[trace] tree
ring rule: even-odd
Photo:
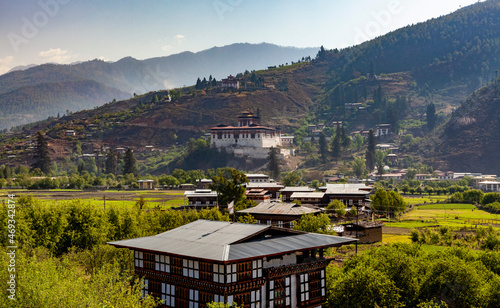
[[[342,150],[341,147],[341,130],[339,124],[336,129],[336,132],[334,138],[333,137],[331,148],[332,152],[332,156],[335,160],[336,162],[340,159]]]
[[[124,168],[123,173],[124,175],[128,174],[132,174],[137,175],[137,169],[136,162],[137,162],[135,157],[131,148],[128,148],[125,154],[124,161]]]
[[[107,153],[106,154],[106,161],[105,163],[106,173],[110,174],[117,175],[118,165],[118,159],[117,154],[113,149],[109,149]]]
[[[293,229],[303,231],[316,233],[329,234],[336,234],[336,232],[330,229],[330,218],[325,214],[314,215],[312,214],[305,214],[307,215],[302,215],[297,225],[295,225]]]
[[[286,186],[295,186],[301,181],[301,177],[294,171],[293,171],[286,174],[283,179],[283,184]]]
[[[374,134],[373,129],[370,129],[368,139],[368,145],[367,150],[365,156],[366,161],[366,165],[367,167],[370,172],[374,169],[375,165],[376,145],[376,138]]]
[[[323,163],[327,162],[326,161],[326,157],[328,152],[328,148],[325,135],[322,133],[321,132],[319,139],[319,153],[321,157]]]
[[[361,157],[356,157],[353,162],[352,164],[352,168],[355,175],[359,178],[362,176],[366,169],[366,167],[365,160]]]
[[[245,197],[246,188],[242,185],[248,182],[247,178],[245,174],[233,168],[223,168],[223,169],[218,170],[218,174],[212,177],[212,183],[210,186],[211,189],[217,191],[218,199],[218,203],[221,205],[226,205],[233,201],[234,201],[235,206],[242,202]]]
[[[431,103],[427,105],[426,109],[427,127],[429,131],[433,129],[434,129],[436,122],[437,117],[436,114],[436,110],[435,106],[431,101]]]
[[[375,158],[375,163],[377,167],[377,171],[379,175],[382,175],[384,172],[384,161],[387,154],[386,153],[386,152],[379,150],[380,151],[376,151]]]
[[[357,151],[359,151],[363,145],[365,141],[363,137],[359,133],[354,136],[353,145]]]
[[[38,132],[37,135],[37,146],[36,151],[34,157],[35,160],[32,166],[32,170],[36,168],[39,168],[44,174],[48,174],[50,172],[51,166],[51,161],[49,152],[48,143],[44,135],[40,132]]]
[[[268,154],[268,169],[270,172],[270,176],[275,179],[277,180],[279,178],[280,174],[280,160],[278,156],[274,147],[271,147]]]
[[[330,202],[326,208],[330,210],[334,210],[338,218],[343,217],[346,213],[346,206],[340,200],[336,199],[331,202]]]

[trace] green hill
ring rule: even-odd
[[[453,112],[451,118],[434,132],[430,134],[420,148],[420,153],[425,160],[444,170],[481,172],[488,174],[500,174],[500,163],[498,159],[500,151],[500,79],[497,81],[475,92],[461,104],[459,108]]]

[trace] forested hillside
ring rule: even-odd
[[[498,159],[500,151],[500,79],[499,80],[475,92],[454,111],[450,119],[429,136],[419,149],[425,159],[437,166],[449,170],[454,170],[458,172],[465,170],[490,174],[500,174],[500,163]]]

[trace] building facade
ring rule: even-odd
[[[220,150],[224,148],[227,152],[234,153],[236,156],[266,159],[269,153],[270,147],[277,148],[282,145],[281,136],[281,132],[275,128],[263,126],[259,123],[260,119],[253,113],[249,111],[244,111],[238,118],[238,126],[221,125],[211,128],[211,144]],[[280,149],[279,154],[286,156],[290,155],[290,151],[285,149]]]
[[[107,243],[116,247],[134,250],[135,273],[144,278],[143,296],[154,295],[162,300],[162,307],[195,308],[203,308],[210,302],[237,303],[245,308],[312,307],[322,307],[326,299],[326,266],[331,262],[323,254],[324,249],[355,243],[354,239],[295,231],[269,226],[213,221],[199,220],[175,229],[153,236],[112,242]]]

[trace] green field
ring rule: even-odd
[[[405,202],[409,205],[420,204],[429,203],[433,203],[445,201],[449,196],[445,195],[437,195],[425,196],[421,195],[415,196],[411,196],[405,195],[404,198]]]
[[[138,200],[142,197],[146,202],[145,208],[153,208],[159,206],[163,209],[180,206],[185,204],[184,191],[159,191],[153,190],[149,191],[139,190],[130,191],[120,190],[93,191],[71,190],[64,190],[59,189],[55,190],[18,190],[14,191],[0,190],[0,197],[6,197],[9,192],[14,193],[18,197],[24,195],[31,195],[43,204],[47,206],[63,206],[69,202],[76,199],[80,200],[85,204],[100,206],[104,207],[104,198],[106,199],[105,204],[106,208],[121,208],[126,209],[135,207]]]
[[[500,229],[500,215],[491,213],[481,210],[470,204],[428,204],[419,206],[401,216],[399,220],[384,221],[384,225],[388,227],[393,227],[404,228],[408,230],[420,228],[446,226],[456,229],[469,228],[475,228],[478,226],[490,226]],[[410,241],[408,235],[396,234],[396,232],[391,233],[390,228],[387,233],[384,230],[383,239],[383,243],[406,242]]]

